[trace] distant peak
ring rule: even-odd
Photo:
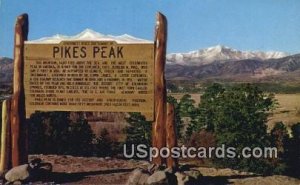
[[[212,47],[215,48],[219,48],[217,49],[224,48],[229,48],[229,47],[219,44],[215,46]]]
[[[91,29],[88,28],[84,30],[80,33],[76,35],[84,35],[99,36],[104,36],[104,35],[95,31]]]
[[[89,28],[87,28],[85,29],[80,33],[97,33],[97,32]]]
[[[224,45],[219,44],[217,45],[206,48],[206,50],[213,50],[221,52],[223,50],[236,50]],[[200,50],[202,50],[201,48]]]

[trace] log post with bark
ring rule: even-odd
[[[154,41],[155,49],[155,73],[154,71],[155,77],[155,114],[155,119],[152,126],[152,146],[160,149],[166,146],[165,123],[166,125],[166,89],[165,78],[164,74],[166,58],[167,36],[167,21],[166,17],[162,14],[158,12],[156,20],[155,37],[155,43]],[[153,164],[161,165],[165,163],[165,159],[159,156],[153,159]]]
[[[28,14],[23,14],[19,16],[18,15],[15,26],[14,51],[14,69],[13,88],[13,92],[11,108],[11,126],[12,148],[12,165],[13,167],[17,166],[21,164],[27,163],[28,159],[28,140],[27,125],[25,115],[25,101],[24,84],[23,80],[24,76],[24,43],[27,39],[28,33]]]

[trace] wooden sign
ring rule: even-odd
[[[154,44],[149,43],[135,44],[119,44],[113,41],[63,41],[58,44],[32,43],[25,43],[25,52],[24,81],[25,91],[26,113],[27,118],[36,111],[88,111],[111,112],[141,112],[150,121],[154,121]]]

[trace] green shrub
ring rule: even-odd
[[[270,160],[274,170],[273,171],[274,174],[285,174],[287,170],[287,163],[286,165],[287,159],[287,147],[290,139],[289,138],[288,132],[286,127],[283,122],[277,122],[273,128],[270,133],[271,141],[272,145],[277,148],[277,158],[274,158]]]
[[[113,142],[110,140],[108,130],[104,128],[103,130],[102,128],[99,138],[97,138],[96,145],[96,155],[100,157],[104,157],[113,155]]]

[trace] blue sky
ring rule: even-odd
[[[155,15],[158,10],[167,16],[169,25],[168,40],[168,52],[184,52],[208,47],[219,44],[242,50],[282,51],[292,53],[300,53],[300,0],[294,0],[184,0],[20,0],[0,0],[0,56],[5,56],[12,57],[13,49],[13,33],[16,16],[25,12],[29,14],[30,26],[29,39],[31,40],[60,33],[60,34],[73,35],[78,33],[87,28],[106,34],[120,35],[125,33],[142,38],[152,40],[154,36]]]

